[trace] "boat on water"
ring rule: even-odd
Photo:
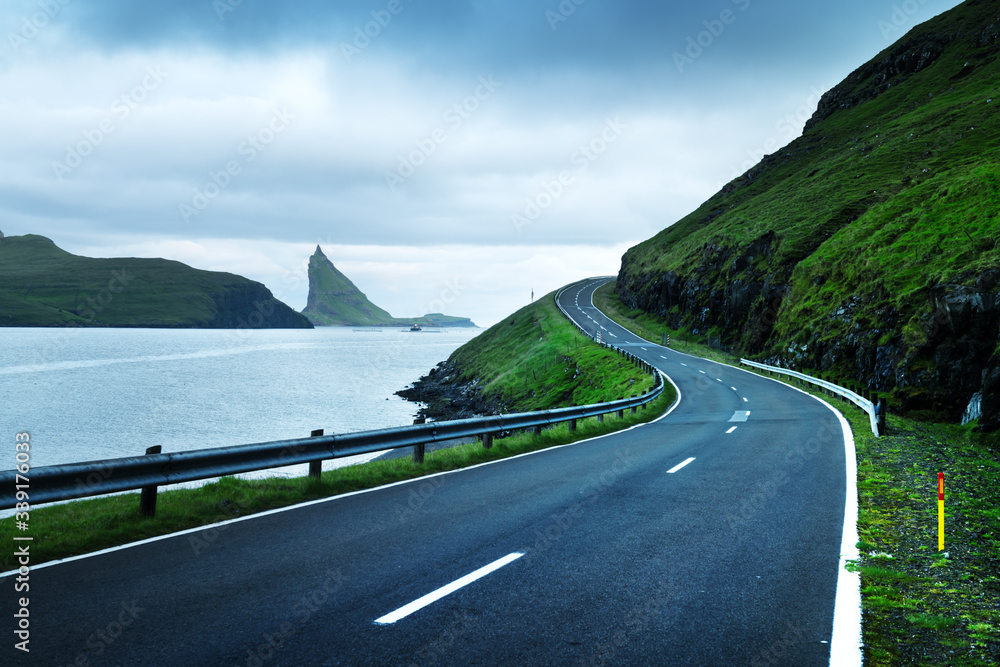
[[[418,324],[414,323],[409,330],[409,331],[413,332],[417,332],[422,331],[422,330]]]

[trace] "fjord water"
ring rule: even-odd
[[[0,469],[13,469],[15,433],[30,432],[32,467],[143,454],[148,446],[157,445],[169,452],[305,437],[313,430],[323,428],[329,434],[411,424],[417,407],[393,394],[414,381],[481,330],[455,329],[411,333],[405,329],[359,330],[326,326],[312,330],[206,330],[184,329],[0,328],[0,392],[3,432],[0,436],[10,447],[0,449]],[[283,469],[281,474],[304,474],[304,466]]]

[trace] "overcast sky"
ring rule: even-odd
[[[593,0],[383,0],[346,2],[238,0],[6,0],[0,8],[4,40],[0,50],[0,228],[6,235],[43,234],[71,252],[92,256],[167,257],[204,269],[232,271],[262,282],[296,310],[306,306],[306,262],[316,245],[375,302],[399,317],[443,310],[489,326],[537,296],[580,278],[617,273],[623,251],[681,218],[764,155],[798,136],[820,95],[920,22],[959,4],[954,0],[747,0],[616,2]]]

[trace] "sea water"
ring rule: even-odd
[[[188,329],[0,328],[0,399],[2,403],[0,442],[0,470],[15,468],[15,434],[30,433],[31,468],[143,454],[148,446],[160,445],[164,453],[305,437],[318,428],[329,434],[393,427],[412,423],[417,406],[393,394],[412,383],[481,330],[468,328],[411,332],[405,329],[362,329],[323,327],[310,330],[204,330]],[[305,465],[271,471],[267,474],[303,475]],[[324,469],[372,458],[368,456],[325,462]]]

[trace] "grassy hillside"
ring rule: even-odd
[[[825,95],[803,135],[729,184],[697,210],[626,253],[618,283],[624,303],[696,332],[715,331],[739,352],[833,372],[892,393],[897,403],[956,419],[975,392],[982,391],[983,370],[1000,369],[997,344],[996,285],[1000,276],[1000,79],[1000,2],[972,0],[914,29]]]
[[[537,410],[607,401],[638,394],[653,386],[653,379],[617,354],[597,345],[572,325],[558,309],[551,293],[516,312],[456,350],[447,362],[455,368],[452,381],[466,383],[484,398],[508,411]]]
[[[233,274],[198,270],[176,261],[132,258],[99,259],[76,256],[59,248],[49,239],[35,235],[0,238],[0,326],[207,327],[213,328],[248,327],[312,327],[306,319],[278,300],[261,284]]]

